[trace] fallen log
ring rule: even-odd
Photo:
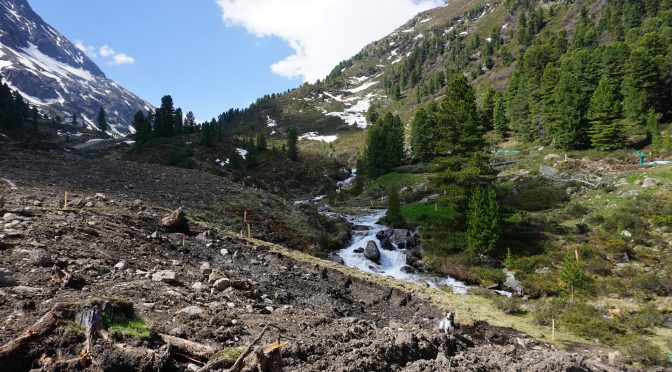
[[[173,353],[179,355],[186,357],[193,361],[206,362],[216,351],[213,347],[169,335],[159,334],[162,340],[167,344],[171,345]]]
[[[75,306],[72,304],[58,303],[52,309],[26,330],[18,337],[8,342],[0,347],[0,359],[3,359],[15,353],[32,340],[43,336],[52,332],[59,324],[59,322],[65,319],[63,313],[68,310],[70,310]]]

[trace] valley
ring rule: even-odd
[[[45,22],[22,0],[0,0],[0,33],[0,370],[15,371],[441,371],[445,370],[598,371],[666,371],[672,363],[672,0],[554,0],[451,0],[417,15],[333,68],[324,79],[260,97],[244,108],[232,108],[202,123],[169,94],[155,107],[108,79],[91,58]]]

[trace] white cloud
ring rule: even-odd
[[[135,63],[135,58],[124,53],[115,51],[113,48],[106,44],[98,48],[92,45],[86,44],[84,42],[77,40],[75,44],[76,47],[85,53],[91,58],[96,59],[99,57],[110,65],[118,65],[131,64]]]
[[[134,58],[123,53],[118,53],[113,56],[113,60],[109,63],[115,65],[132,64],[135,62],[135,58]]]
[[[90,45],[87,45],[80,41],[76,41],[75,46],[80,50],[92,58],[96,58],[97,56],[97,50],[94,46]]]
[[[114,55],[117,53],[111,47],[107,45],[103,45],[100,49],[99,52],[101,56],[105,57],[109,57]]]
[[[383,37],[421,11],[444,4],[445,0],[255,0],[216,0],[222,11],[224,21],[230,26],[240,26],[258,37],[277,37],[285,41],[294,50],[294,54],[272,65],[271,69],[276,74],[290,78],[300,78],[312,82],[325,77],[337,63],[354,55],[367,44]]]

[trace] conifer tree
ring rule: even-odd
[[[183,133],[184,133],[184,125],[183,112],[181,108],[177,108],[174,113],[174,123],[173,125],[175,134],[179,135]]]
[[[486,89],[483,95],[480,106],[480,112],[481,122],[483,126],[486,131],[493,129],[493,117],[495,101],[495,92],[491,86]]]
[[[195,131],[196,123],[195,114],[194,116],[193,112],[189,111],[186,116],[185,118],[184,125],[184,132],[187,133],[192,133]]]
[[[625,74],[622,89],[624,113],[629,118],[642,120],[651,108],[656,108],[656,98],[658,87],[658,73],[656,65],[653,59],[646,52],[642,47],[634,50],[628,59],[625,66]]]
[[[662,148],[663,139],[661,135],[660,119],[662,115],[658,114],[652,109],[650,109],[647,115],[646,120],[646,125],[647,135],[651,142],[654,151],[659,152]]]
[[[436,145],[435,141],[436,121],[436,113],[438,106],[435,101],[430,101],[427,105],[418,109],[415,114],[411,127],[411,139],[412,151],[414,159],[423,162],[427,162],[432,160],[435,154],[435,149]]]
[[[583,266],[580,261],[576,260],[575,254],[572,252],[568,252],[565,256],[563,263],[563,266],[560,272],[560,278],[569,288],[571,297],[571,301],[573,304],[575,297],[575,289],[581,288],[586,284],[588,279],[584,271]]]
[[[256,147],[257,151],[261,152],[265,152],[267,149],[267,142],[265,134],[262,132],[256,135]]]
[[[368,124],[375,124],[377,121],[379,117],[379,113],[377,112],[375,107],[372,104],[368,109],[365,115],[365,118]]]
[[[600,81],[598,87],[591,98],[591,102],[587,117],[590,124],[589,132],[592,145],[594,148],[602,150],[611,150],[621,148],[624,144],[624,140],[620,125],[617,121],[620,115],[620,103],[616,96],[617,87],[605,76]]]
[[[288,132],[287,143],[287,147],[286,151],[287,153],[287,157],[293,161],[296,161],[298,158],[298,131],[294,128],[290,128]]]
[[[444,155],[466,155],[484,150],[483,128],[480,124],[475,99],[475,93],[464,76],[460,74],[452,77],[448,84],[447,91],[440,105],[437,115],[437,153]]]
[[[72,118],[72,124],[73,126],[77,126],[78,124],[78,118],[77,113],[73,112],[71,116]]]
[[[97,118],[98,129],[102,132],[106,132],[108,130],[108,126],[105,109],[101,107],[98,113]]]
[[[386,219],[387,223],[394,227],[400,227],[404,225],[404,219],[401,210],[400,202],[399,193],[396,187],[391,186],[388,191],[388,209],[386,215]]]
[[[149,141],[152,135],[152,130],[151,125],[146,117],[143,112],[144,111],[138,110],[134,116],[133,125],[135,129],[135,136],[136,146],[140,146],[145,143]]]
[[[491,254],[495,252],[500,233],[499,212],[499,206],[494,189],[490,188],[477,187],[472,193],[469,202],[467,220],[467,250],[474,258],[481,254]]]
[[[504,94],[500,92],[496,92],[494,97],[493,120],[493,128],[495,132],[505,138],[508,134],[508,131],[506,115],[506,110]]]

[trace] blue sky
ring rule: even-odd
[[[339,62],[355,54],[368,43],[382,38],[419,12],[441,4],[444,0],[113,0],[28,0],[32,7],[47,22],[84,49],[107,75],[142,98],[157,106],[164,94],[172,95],[177,107],[194,112],[199,120],[208,120],[231,107],[245,107],[264,94],[279,92],[322,78]]]
[[[290,79],[274,74],[268,66],[292,53],[288,46],[276,37],[257,38],[242,28],[226,27],[216,2],[208,0],[125,0],[103,1],[81,0],[29,0],[32,7],[49,23],[72,41],[78,41],[99,48],[106,45],[135,59],[133,64],[111,65],[99,55],[94,60],[108,76],[146,100],[157,105],[164,94],[172,94],[177,106],[194,112],[199,120],[206,120],[232,107],[245,107],[258,97],[268,93],[281,91],[300,85],[301,79]]]

